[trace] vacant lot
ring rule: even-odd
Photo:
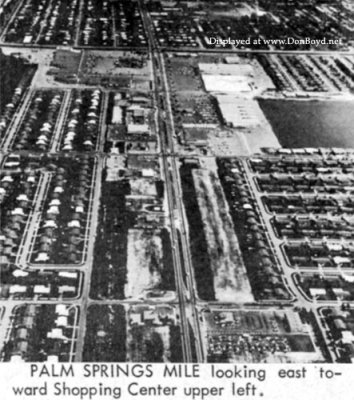
[[[138,298],[144,295],[147,291],[153,290],[158,288],[161,282],[161,275],[163,268],[162,259],[163,261],[162,246],[161,238],[154,232],[138,229],[131,229],[128,233],[128,248],[127,271],[127,282],[125,286],[125,298]]]
[[[232,221],[227,209],[227,205],[218,179],[214,173],[204,170],[195,170],[193,174],[199,207],[202,217],[203,227],[208,245],[208,253],[211,260],[212,269],[214,277],[214,286],[216,299],[222,302],[244,302],[253,301],[251,290],[241,255],[237,238],[235,234]]]

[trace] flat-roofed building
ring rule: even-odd
[[[233,127],[246,127],[244,128],[255,127],[261,125],[264,117],[260,108],[257,102],[253,100],[249,99],[241,99],[231,95],[217,95],[216,97],[225,123]]]

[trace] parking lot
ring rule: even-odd
[[[270,310],[265,311],[245,309],[231,310],[214,309],[203,312],[203,329],[205,336],[205,344],[208,362],[244,362],[248,363],[271,362],[290,362],[297,359],[296,353],[307,353],[308,358],[314,360],[321,360],[323,356],[316,347],[311,336],[309,326],[302,320],[298,314],[292,311]]]

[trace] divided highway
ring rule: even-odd
[[[183,210],[182,195],[173,140],[175,134],[166,73],[163,57],[154,34],[153,24],[143,2],[139,2],[145,30],[148,36],[149,49],[153,67],[153,91],[155,95],[155,104],[157,108],[158,125],[160,130],[160,145],[165,177],[165,182],[170,214],[172,247],[181,318],[182,342],[184,362],[193,362],[192,345],[195,349],[197,362],[204,362],[203,349],[198,320],[198,316],[193,276],[193,271],[185,227],[185,216]],[[182,263],[184,265],[186,277],[186,286],[183,278],[184,274]],[[190,343],[193,336],[195,343]]]

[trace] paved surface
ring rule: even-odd
[[[178,303],[173,301],[168,303],[178,305],[181,325],[183,360],[188,363],[193,361],[192,349],[195,348],[197,361],[204,362],[205,358],[201,328],[199,323],[200,309],[212,307],[219,309],[228,309],[231,305],[214,302],[205,302],[198,299],[188,240],[188,225],[182,199],[182,192],[179,173],[179,159],[174,146],[175,130],[170,99],[170,95],[163,53],[166,49],[161,49],[155,37],[153,24],[142,0],[139,1],[143,22],[148,37],[149,51],[153,67],[153,92],[157,126],[159,133],[159,147],[167,196],[174,268]],[[88,217],[86,253],[82,266],[72,265],[61,266],[60,269],[77,269],[83,272],[82,290],[79,298],[67,302],[77,307],[71,349],[71,358],[81,362],[87,325],[87,311],[90,304],[112,305],[117,304],[142,304],[141,302],[112,300],[92,300],[89,296],[92,275],[95,234],[88,234],[97,230],[101,185],[101,177],[105,162],[103,151],[108,99],[108,93],[104,90],[99,123],[100,134],[96,149],[97,163],[94,175],[94,184]],[[336,301],[318,302],[308,299],[294,281],[292,276],[296,270],[286,266],[286,261],[271,227],[270,216],[264,212],[260,196],[253,179],[248,179],[248,183],[253,192],[266,229],[272,235],[271,242],[275,244],[273,249],[279,261],[279,265],[289,290],[294,296],[291,302],[270,302],[259,305],[260,308],[275,309],[281,305],[298,307],[313,311],[326,340],[330,344],[323,322],[322,310],[326,307],[339,306]],[[30,254],[39,225],[41,213],[41,204],[46,195],[52,174],[47,172],[42,174],[40,184],[36,194],[35,205],[29,217],[16,263],[22,267],[28,267]],[[13,119],[1,144],[2,152],[9,151],[29,106],[34,93],[34,89],[33,84],[24,94],[17,113]],[[0,345],[4,342],[11,326],[11,317],[14,307],[23,304],[62,304],[62,298],[51,301],[38,299],[28,301],[11,299],[7,301],[0,301],[0,307],[4,307],[4,313],[1,321],[0,338]],[[64,127],[64,123],[68,114],[72,90],[78,86],[73,85],[66,89],[57,120],[50,148],[51,154],[58,151]],[[182,49],[170,48],[169,52],[206,53],[247,53],[332,55],[334,52],[268,51],[209,49]],[[8,47],[38,49],[39,45],[15,45],[1,44]],[[144,301],[144,304],[156,305],[166,303],[162,301]],[[83,3],[81,0],[78,20],[81,22]],[[79,29],[76,30],[75,45],[79,44]],[[339,54],[350,55],[354,52],[335,52]],[[57,46],[40,46],[44,48],[53,49]],[[334,351],[330,349],[332,358],[335,359]],[[0,38],[2,42],[6,28]],[[245,306],[239,303],[238,307]],[[103,49],[91,47],[91,49]],[[305,270],[311,272],[311,268]]]

